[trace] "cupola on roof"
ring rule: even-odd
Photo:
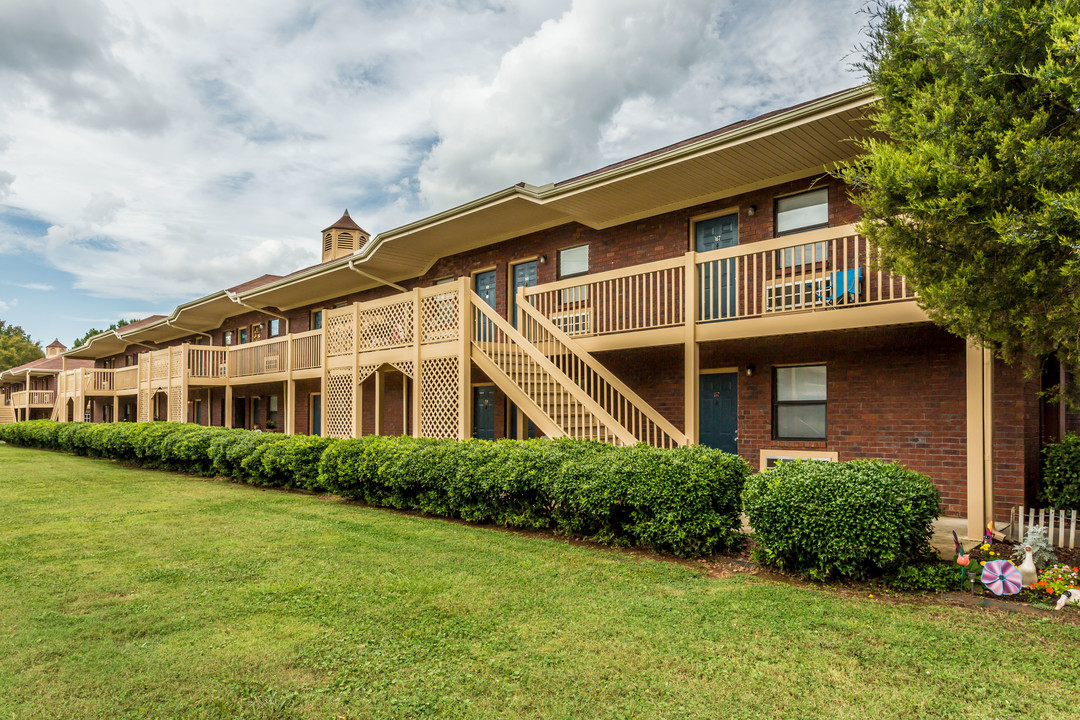
[[[361,228],[350,216],[346,208],[342,217],[336,222],[322,231],[322,263],[350,255],[363,247],[370,237],[369,233]]]

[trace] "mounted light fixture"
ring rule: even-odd
[[[752,364],[748,364],[745,369],[746,375],[748,376],[752,376],[756,367]]]
[[[747,210],[748,217],[749,216],[755,216],[757,211],[757,209],[756,205],[750,205]]]
[[[547,262],[547,256],[543,254],[541,254],[538,259],[539,263],[542,264],[546,264]]]

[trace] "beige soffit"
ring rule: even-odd
[[[349,260],[366,272],[392,283],[423,275],[440,258],[570,222],[602,228],[744,192],[791,179],[810,177],[854,156],[859,149],[851,139],[870,136],[870,126],[864,110],[877,98],[865,85],[749,121],[563,182],[539,187],[523,183],[376,236],[355,254],[240,294],[245,301],[288,309],[377,286],[346,269]]]

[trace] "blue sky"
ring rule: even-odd
[[[521,181],[544,185],[738,120],[860,83],[850,68],[865,20],[861,0],[496,0],[335,2],[330,0],[189,0],[182,4],[159,0],[4,0],[0,10],[0,319],[21,325],[37,340],[70,342],[90,327],[171,310],[179,302],[267,273],[283,274],[317,261],[318,232],[347,208],[374,234]]]

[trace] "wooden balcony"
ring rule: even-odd
[[[876,252],[851,226],[841,226],[703,253],[688,252],[684,256],[522,289],[522,297],[560,329],[590,351],[683,343],[690,334],[697,342],[927,321],[926,314],[916,305],[916,295],[902,278],[877,270],[873,262]]]
[[[13,392],[11,396],[11,404],[13,408],[51,408],[55,405],[56,395],[55,391],[49,390],[25,390]]]

